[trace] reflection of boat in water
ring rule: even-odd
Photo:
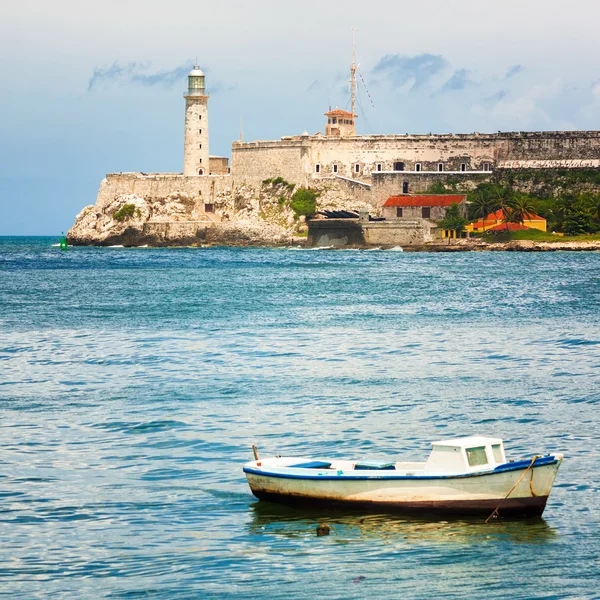
[[[504,542],[530,544],[543,544],[557,538],[557,533],[543,518],[526,521],[494,521],[484,524],[480,518],[464,518],[445,521],[437,519],[426,520],[422,518],[407,520],[396,514],[385,513],[381,514],[376,513],[365,515],[363,511],[347,508],[337,507],[333,509],[319,507],[301,508],[266,502],[256,502],[251,508],[250,533],[261,535],[267,533],[286,538],[306,537],[308,531],[314,535],[315,523],[327,522],[338,539],[349,541],[374,537],[379,539],[383,537],[390,541],[395,539],[416,542],[451,544],[467,544],[498,541]]]
[[[497,514],[501,516],[538,516],[542,514],[563,456],[559,454],[533,457],[525,460],[507,462],[502,440],[488,437],[467,437],[434,442],[430,456],[425,463],[330,460],[317,460],[289,457],[274,457],[245,463],[244,468],[252,493],[259,499],[304,506],[310,504],[350,506],[375,511],[398,511],[418,513],[465,514]]]

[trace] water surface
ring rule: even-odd
[[[597,598],[600,510],[597,478],[600,340],[600,253],[471,253],[449,254],[278,249],[184,249],[54,248],[52,238],[0,238],[0,596],[11,598],[316,598],[382,597]],[[543,519],[524,522],[418,521],[385,515],[295,510],[254,500],[240,470],[256,442],[262,454],[425,460],[432,439],[476,433],[504,437],[509,458],[554,451],[567,454]],[[333,527],[330,537],[315,537],[316,525],[325,520]]]

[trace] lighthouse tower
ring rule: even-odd
[[[205,87],[205,74],[196,64],[188,76],[188,90],[183,94],[186,102],[185,111],[184,156],[184,165],[183,172],[185,176],[204,175],[209,175],[209,146],[208,123],[208,102],[209,96]]]

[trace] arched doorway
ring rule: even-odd
[[[403,184],[403,189],[402,193],[404,194],[408,194],[409,192],[409,183],[406,181],[404,181]]]
[[[198,171],[198,175],[204,175],[204,170],[203,168],[199,168]]]

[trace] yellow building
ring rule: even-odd
[[[486,221],[476,221],[465,226],[465,231],[478,233],[491,230],[498,230],[500,225],[505,224],[505,216],[503,210],[501,209],[493,213],[489,214],[485,220]],[[545,232],[547,231],[547,220],[535,214],[528,214],[526,220],[525,218],[522,225],[526,228],[536,229]]]

